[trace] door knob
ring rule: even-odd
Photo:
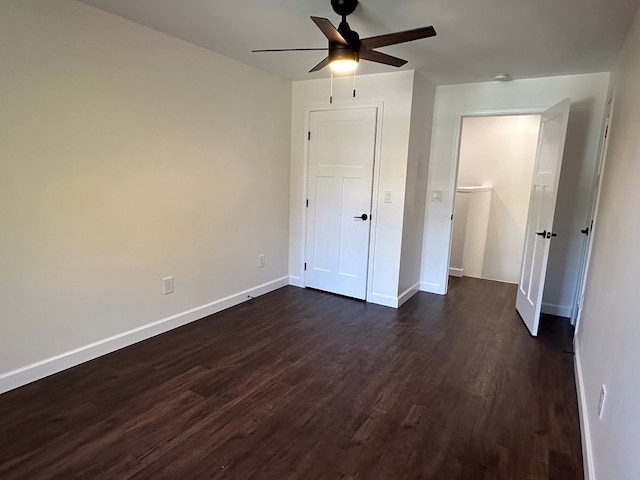
[[[366,221],[368,219],[368,215],[365,213],[364,213],[360,216],[355,216],[352,218],[356,219],[360,219],[364,221]]]
[[[589,235],[589,228],[584,228],[586,229],[582,229],[581,232],[582,234]]]

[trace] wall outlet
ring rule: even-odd
[[[598,406],[598,418],[601,419],[603,418],[605,402],[607,393],[606,386],[603,384],[601,388],[600,396]]]
[[[265,267],[266,262],[265,260],[265,256],[264,254],[260,254],[258,257],[258,268],[262,268]]]
[[[174,276],[170,276],[168,277],[163,278],[163,294],[165,295],[170,294],[174,292]]]
[[[432,191],[431,197],[431,201],[434,202],[442,202],[443,196],[443,192],[441,191]]]

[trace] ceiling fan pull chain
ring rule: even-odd
[[[356,70],[354,70],[353,73],[353,98],[357,97],[356,96]]]
[[[334,74],[332,70],[331,74],[330,87],[330,104],[334,103],[333,102],[333,90]]]

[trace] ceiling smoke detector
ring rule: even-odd
[[[501,82],[508,82],[513,80],[513,78],[507,73],[497,73],[493,75],[493,79],[496,81]]]

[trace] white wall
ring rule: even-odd
[[[640,15],[637,15],[615,69],[613,80],[616,91],[597,222],[593,235],[593,246],[583,308],[576,340],[576,361],[579,383],[583,435],[587,441],[586,452],[591,480],[635,480],[640,478],[640,457],[638,453],[640,442],[640,417],[638,410],[640,403],[640,325],[638,309],[638,300],[640,289],[640,255],[638,249],[640,234],[640,92],[637,85],[640,74]],[[603,418],[598,419],[597,408],[602,383],[606,385],[608,391]]]
[[[414,293],[418,291],[420,286],[420,273],[424,220],[425,204],[424,199],[426,194],[428,163],[431,139],[433,109],[435,98],[435,86],[431,85],[422,75],[416,73],[414,80],[410,132],[405,199],[398,294],[401,302],[409,298]]]
[[[455,181],[455,147],[459,139],[461,116],[466,114],[514,112],[518,110],[540,110],[568,97],[572,100],[554,227],[558,234],[552,243],[544,301],[558,313],[571,313],[581,253],[585,238],[579,231],[585,226],[599,141],[599,136],[609,77],[608,73],[592,74],[522,80],[505,83],[494,82],[437,87],[427,197],[436,189],[444,192],[443,202],[427,202],[422,262],[421,289],[437,293],[445,293],[448,268],[448,253],[450,233],[450,219]]]
[[[492,185],[493,187],[486,239],[480,277],[492,280],[514,283],[518,284],[527,219],[530,193],[540,120],[539,115],[516,116],[467,117],[463,119],[458,172],[458,186]],[[474,241],[472,234],[468,240]]]
[[[487,234],[489,226],[489,219],[493,194],[493,188],[489,186],[470,186],[457,187],[455,198],[455,208],[453,220],[450,260],[450,274],[458,277],[467,276],[479,278],[484,278],[482,273],[487,245]]]
[[[126,343],[246,299],[246,290],[260,293],[287,282],[290,133],[290,83],[218,55],[80,3],[67,0],[7,0],[0,3],[0,172],[0,293],[0,391]],[[175,275],[175,294],[162,295],[162,277]],[[258,253],[266,254],[266,268],[257,269]]]
[[[353,77],[336,78],[334,85],[334,104],[329,105],[330,79],[293,82],[292,111],[291,168],[290,243],[289,268],[292,285],[303,285],[305,196],[306,188],[306,151],[308,116],[310,110],[348,107],[359,104],[373,104],[381,106],[381,137],[379,141],[379,156],[375,171],[372,220],[373,250],[369,253],[373,260],[367,301],[387,305],[395,305],[398,300],[398,291],[406,181],[414,78],[414,71],[403,71],[385,74],[357,76],[357,98],[352,97]],[[384,193],[387,189],[393,191],[393,203],[384,203]]]

